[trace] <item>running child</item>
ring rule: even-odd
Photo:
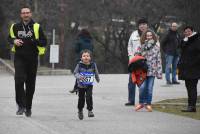
[[[90,50],[89,50],[86,49],[81,52],[81,61],[77,64],[75,69],[74,71],[74,75],[76,78],[78,85],[78,118],[81,120],[83,120],[84,116],[83,114],[83,110],[85,103],[85,99],[86,101],[88,113],[88,117],[94,117],[94,113],[92,112],[93,108],[93,99],[92,94],[94,79],[95,78],[98,83],[100,80],[98,71],[96,63],[91,61],[91,56],[92,54]]]

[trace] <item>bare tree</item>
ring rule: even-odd
[[[1,29],[5,32],[0,33],[5,39],[0,41],[5,43],[8,29],[10,24],[19,20],[19,10],[21,6],[26,4],[31,6],[34,14],[34,19],[41,24],[49,39],[48,44],[51,44],[52,29],[56,29],[57,36],[56,41],[57,44],[62,44],[62,62],[61,66],[73,69],[75,63],[74,48],[74,40],[75,40],[80,28],[88,28],[94,39],[94,58],[98,65],[101,72],[108,73],[122,73],[127,72],[128,57],[127,56],[127,46],[130,35],[132,31],[137,29],[136,20],[141,17],[145,17],[149,19],[149,24],[156,32],[159,27],[161,21],[166,16],[176,16],[180,20],[195,27],[200,30],[199,8],[200,2],[195,0],[170,0],[166,1],[160,0],[88,0],[50,0],[46,1],[32,0],[20,0],[16,1],[10,0],[2,0],[0,7],[0,18],[3,18],[0,24]],[[47,66],[49,53],[48,50],[44,61]]]

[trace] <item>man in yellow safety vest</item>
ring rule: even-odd
[[[23,7],[20,11],[21,22],[14,24],[12,24],[9,31],[9,35],[8,40],[10,44],[13,44],[12,51],[15,55],[14,59],[15,75],[15,88],[16,102],[18,106],[18,109],[16,113],[18,115],[23,115],[24,112],[27,117],[30,117],[32,113],[31,109],[32,107],[32,101],[35,90],[36,75],[37,71],[38,61],[38,55],[43,55],[45,52],[45,47],[47,43],[47,40],[40,25],[32,20],[32,16],[31,9],[28,7]]]

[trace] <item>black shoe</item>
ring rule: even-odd
[[[72,93],[78,92],[78,89],[74,89],[68,92]]]
[[[25,111],[25,109],[21,107],[19,107],[16,113],[16,115],[23,115],[23,114]]]
[[[31,117],[32,113],[31,109],[27,109],[25,112],[26,117]]]
[[[129,102],[124,104],[126,105],[124,106],[134,106],[135,104],[136,103]]]
[[[174,81],[173,80],[172,84],[180,84],[180,82]]]
[[[94,117],[94,113],[92,111],[88,111],[88,117]]]
[[[84,116],[83,115],[83,111],[79,111],[78,114],[78,118],[81,120],[83,120]]]
[[[196,107],[190,106],[188,106],[187,109],[180,110],[183,112],[196,112]]]
[[[167,85],[171,85],[173,83],[171,81],[167,81],[166,83]]]

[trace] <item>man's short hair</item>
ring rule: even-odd
[[[20,13],[21,13],[22,9],[27,8],[31,11],[32,11],[30,7],[31,6],[24,5],[26,6],[22,6],[20,9]]]
[[[140,24],[148,24],[148,20],[144,17],[140,17],[142,18],[138,19],[137,23],[138,27]]]
[[[174,22],[177,26],[178,25],[177,22],[173,21],[171,23],[171,27],[173,23],[174,25]]]

